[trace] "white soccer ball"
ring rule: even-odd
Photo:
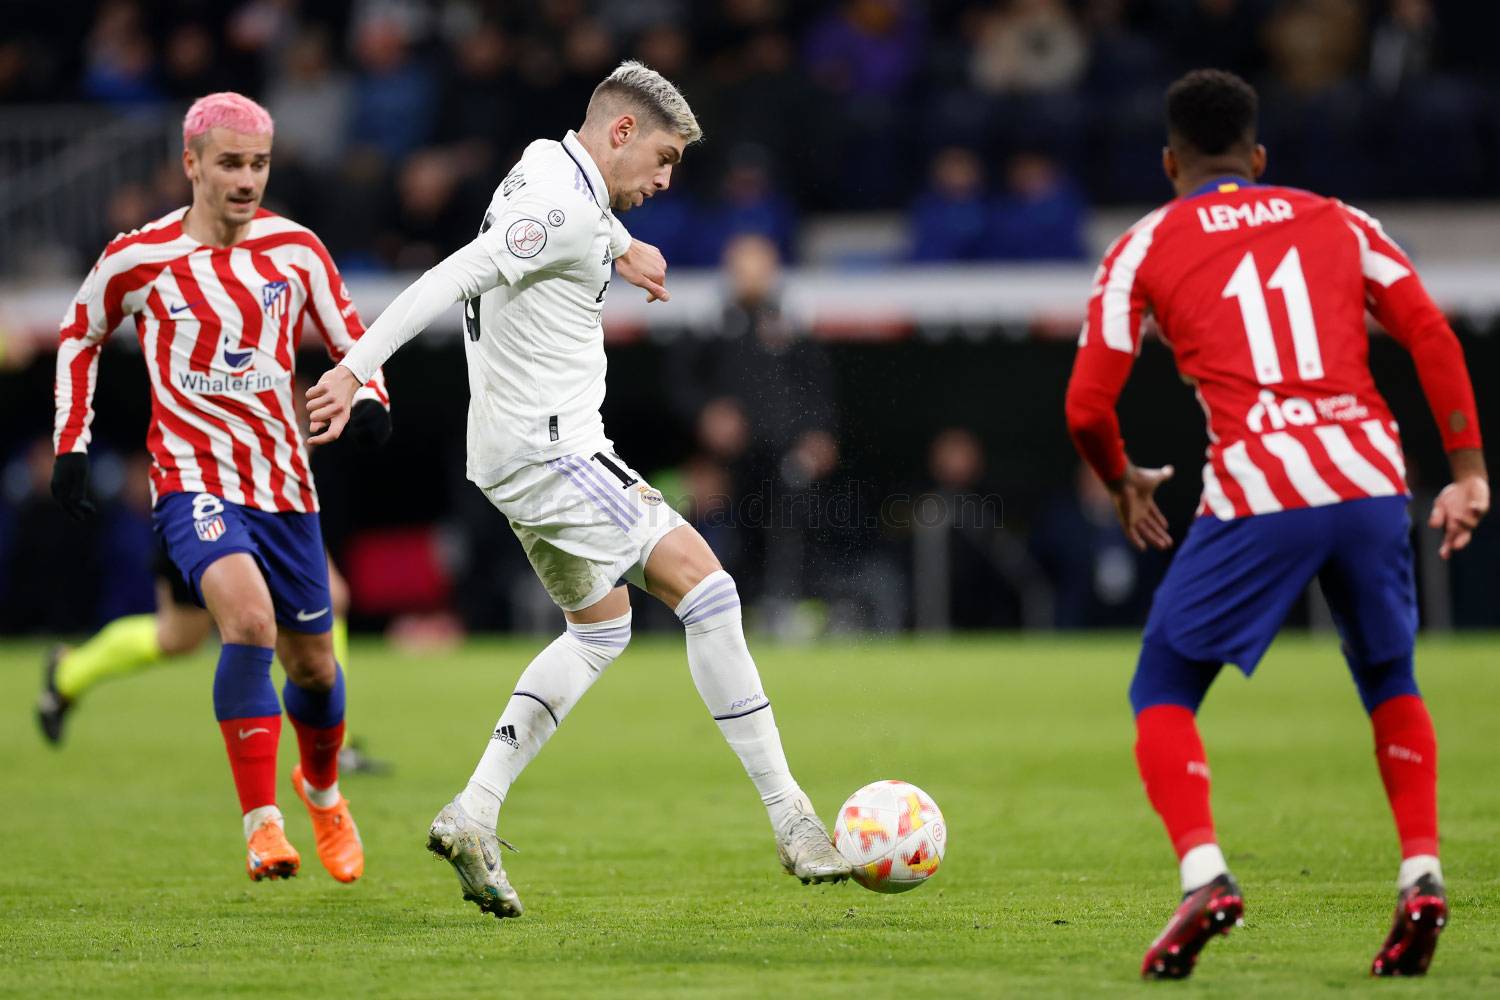
[[[923,883],[937,871],[947,844],[946,822],[935,801],[918,787],[900,780],[881,780],[865,786],[853,794],[840,809],[833,834],[836,847],[853,868],[853,878],[864,887],[882,893],[905,892]]]

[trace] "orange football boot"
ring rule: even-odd
[[[364,862],[362,842],[349,809],[348,801],[341,796],[337,804],[326,809],[316,806],[307,796],[301,766],[294,767],[291,778],[296,793],[308,809],[314,829],[317,854],[325,869],[338,881],[347,883],[355,881],[363,874]]]
[[[273,821],[267,821],[259,826],[251,835],[248,842],[247,872],[254,881],[290,878],[297,874],[300,864],[300,856],[286,838],[283,826]]]

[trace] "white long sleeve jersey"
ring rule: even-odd
[[[476,240],[437,265],[393,302],[342,363],[361,379],[454,302],[464,299],[465,343],[471,393],[467,435],[467,477],[482,487],[495,484],[523,465],[546,461],[604,436],[600,410],[605,394],[606,363],[601,318],[613,260],[628,250],[630,235],[612,214],[603,176],[572,130],[562,141],[535,140],[495,191]]]

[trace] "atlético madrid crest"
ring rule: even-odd
[[[206,519],[195,520],[194,525],[197,534],[202,542],[212,542],[223,536],[226,530],[226,526],[222,516],[216,515]]]
[[[284,280],[279,280],[266,283],[262,289],[262,297],[263,307],[267,317],[273,321],[278,321],[289,312],[291,301],[291,290],[288,282]]]

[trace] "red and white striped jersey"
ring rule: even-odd
[[[62,321],[56,373],[54,446],[57,454],[87,451],[93,414],[92,401],[101,344],[126,316],[133,316],[152,387],[153,405],[147,443],[154,462],[151,476],[154,498],[177,492],[206,492],[258,510],[316,512],[317,496],[293,400],[294,357],[307,322],[318,332],[334,362],[341,360],[364,330],[350,295],[324,245],[309,229],[265,210],[258,212],[244,241],[225,248],[202,245],[183,232],[184,207],[108,244]],[[378,372],[355,395],[389,404],[382,373]]]
[[[1461,347],[1405,256],[1374,219],[1338,201],[1298,190],[1225,180],[1169,203],[1141,220],[1108,249],[1096,276],[1068,394],[1068,423],[1081,452],[1106,482],[1123,475],[1126,458],[1113,408],[1140,346],[1143,316],[1151,312],[1183,378],[1194,386],[1208,421],[1209,439],[1200,512],[1222,519],[1408,492],[1397,426],[1369,371],[1367,308],[1411,354],[1448,450],[1480,446],[1479,426]]]

